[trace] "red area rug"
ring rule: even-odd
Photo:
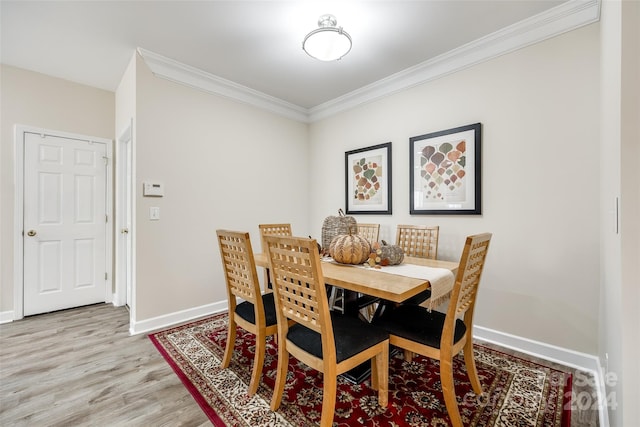
[[[249,381],[255,343],[253,336],[238,328],[236,348],[230,367],[224,370],[219,367],[226,341],[227,312],[185,325],[149,335],[152,341],[213,423],[217,426],[293,426],[297,427],[319,425],[322,401],[322,375],[291,358],[284,399],[278,411],[272,412],[269,408],[275,377],[277,362],[277,344],[268,338],[262,380],[257,394],[250,398],[246,394]],[[478,372],[484,393],[480,398],[475,395],[467,378],[463,360],[459,355],[454,362],[455,387],[461,414],[465,426],[570,426],[571,374],[524,360],[480,345],[475,345],[475,355]],[[383,410],[377,404],[377,393],[371,389],[369,379],[358,386],[339,378],[334,422],[333,426],[450,426],[441,391],[438,362],[417,355],[412,362],[405,362],[399,351],[390,361],[389,386],[389,406]]]

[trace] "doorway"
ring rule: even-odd
[[[133,191],[132,150],[133,132],[133,119],[118,139],[116,150],[117,161],[116,165],[116,231],[115,264],[116,276],[115,305],[126,305],[131,313],[133,306],[133,255],[132,244],[134,237],[133,228],[133,205],[132,201]]]
[[[112,302],[112,189],[111,174],[112,140],[40,129],[18,126],[16,132],[15,248],[14,318],[102,302]]]

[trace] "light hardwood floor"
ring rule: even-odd
[[[129,336],[129,314],[126,308],[103,304],[30,317],[16,322],[0,325],[0,426],[211,426],[209,420],[146,335]]]
[[[129,336],[129,313],[125,308],[102,304],[29,317],[15,322],[0,325],[0,426],[203,426],[210,426],[211,423],[145,334]],[[598,426],[597,411],[582,411],[572,413],[571,427]],[[551,366],[554,364],[498,347],[492,347]],[[587,385],[573,390],[577,394],[594,392]],[[574,371],[574,375],[589,375]]]

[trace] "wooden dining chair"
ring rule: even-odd
[[[478,396],[483,392],[478,376],[474,360],[472,336],[473,316],[478,289],[491,237],[490,232],[467,237],[460,261],[448,309],[446,314],[415,305],[402,305],[390,311],[374,322],[385,329],[390,333],[390,344],[401,348],[440,361],[440,378],[446,407],[453,426],[463,426],[456,400],[453,373],[453,359],[462,349],[468,376],[474,391]]]
[[[292,231],[291,224],[287,223],[281,223],[279,224],[259,224],[259,227],[261,239],[261,248],[263,253],[267,252],[266,251],[266,244],[263,238],[268,235],[292,236]],[[266,292],[271,292],[272,284],[270,278],[269,269],[265,267],[264,272],[264,286]]]
[[[374,297],[364,294],[358,294],[355,302],[357,309],[368,322],[373,318],[376,308],[376,304],[380,303],[380,298]],[[380,224],[376,223],[357,223],[357,233],[367,239],[371,243],[378,242],[379,236]],[[343,305],[345,302],[345,298],[343,298]]]
[[[409,225],[397,225],[396,245],[401,247],[405,255],[420,258],[437,260],[437,254],[439,234],[439,226]],[[431,296],[431,291],[427,289],[403,302],[403,304],[413,304],[417,305],[422,304],[428,300]]]
[[[439,226],[409,225],[397,225],[396,245],[402,248],[406,256],[430,259],[437,259],[437,255],[439,232]]]
[[[277,410],[280,405],[286,381],[290,355],[323,374],[323,399],[320,426],[325,427],[333,424],[338,375],[370,360],[372,366],[371,387],[378,390],[378,402],[381,407],[388,406],[388,376],[389,346],[388,335],[383,329],[356,318],[330,312],[316,239],[279,236],[266,236],[267,250],[274,286],[278,324],[278,368],[271,405],[272,410]]]
[[[379,241],[379,236],[380,224],[368,223],[357,223],[357,234],[366,238],[372,243]]]
[[[343,313],[347,310],[346,306],[347,302],[357,306],[356,310],[361,312],[366,319],[370,320],[373,315],[374,305],[381,299],[361,294],[354,295],[351,299],[345,290],[338,287],[332,286],[329,291],[329,305],[330,309]],[[357,223],[357,234],[365,238],[372,243],[378,241],[379,235],[380,224],[368,223]]]
[[[266,344],[266,336],[277,335],[277,319],[273,293],[261,294],[249,233],[224,230],[217,230],[218,240],[227,289],[228,299],[229,321],[226,346],[221,367],[225,368],[229,367],[234,348],[237,326],[255,335],[255,352],[251,377],[248,393],[249,397],[256,393],[264,363]],[[245,301],[238,304],[237,297]]]

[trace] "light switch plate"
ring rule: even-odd
[[[152,220],[159,220],[160,218],[160,208],[158,207],[150,207],[149,210],[149,219]]]

